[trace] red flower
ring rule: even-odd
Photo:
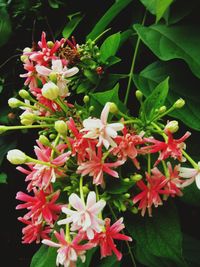
[[[94,238],[91,242],[95,243],[95,244],[100,246],[101,253],[101,257],[111,256],[113,252],[115,254],[118,260],[119,261],[120,261],[122,257],[122,253],[116,248],[116,243],[115,245],[114,240],[119,240],[132,241],[132,238],[126,235],[119,233],[121,230],[125,228],[124,224],[121,222],[123,222],[123,218],[121,218],[114,223],[114,224],[110,226],[110,220],[111,219],[107,218],[105,220],[105,231],[100,233],[96,233]]]
[[[42,190],[38,192],[35,188],[34,191],[35,196],[31,196],[26,194],[22,192],[18,192],[16,198],[17,199],[22,201],[26,203],[22,204],[20,204],[15,208],[18,209],[23,209],[28,208],[26,209],[30,210],[23,218],[27,220],[31,218],[35,221],[42,222],[43,220],[47,222],[47,223],[51,225],[52,224],[58,219],[58,216],[61,210],[61,205],[55,203],[58,198],[60,194],[60,192],[58,191],[54,193],[51,197],[46,193]]]
[[[169,189],[165,189],[165,187],[168,181],[164,176],[150,176],[150,174],[146,173],[147,184],[146,184],[141,180],[137,182],[137,186],[141,189],[142,192],[137,195],[133,198],[133,202],[135,205],[138,201],[139,203],[139,207],[137,208],[141,210],[142,217],[143,215],[144,217],[147,208],[149,216],[152,216],[152,204],[156,207],[163,204],[160,195],[160,194],[165,195],[169,195],[173,193],[175,193],[175,191]]]
[[[183,136],[179,139],[174,139],[172,133],[168,131],[167,133],[168,137],[167,141],[165,142],[160,141],[153,138],[144,138],[145,141],[149,143],[153,143],[153,145],[150,145],[140,149],[142,151],[148,153],[153,153],[160,152],[160,154],[155,164],[156,166],[160,161],[164,160],[169,157],[173,157],[175,159],[179,159],[177,160],[182,161],[182,148],[183,150],[185,145],[184,142],[191,134],[190,132],[186,132],[184,136]]]

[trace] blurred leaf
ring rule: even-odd
[[[101,260],[100,265],[99,263],[98,267],[120,267],[121,265],[120,261],[117,261],[117,259],[115,255],[111,255],[113,256],[109,256]]]
[[[60,1],[54,0],[48,0],[50,7],[55,9],[59,8]]]
[[[186,104],[182,109],[177,109],[169,114],[171,116],[180,119],[185,124],[191,128],[200,131],[200,125],[199,123],[200,119],[200,107],[199,90],[196,89],[200,86],[200,81],[195,77],[191,73],[185,65],[181,64],[181,62],[168,62],[166,63],[158,61],[153,63],[148,66],[138,75],[134,75],[134,82],[137,88],[142,91],[145,96],[148,96],[159,83],[164,79],[169,76],[170,77],[169,84],[170,90],[167,99],[166,103],[168,107],[173,105],[175,101],[181,97],[186,100]]]
[[[55,248],[49,247],[45,245],[41,245],[41,246],[37,252],[34,255],[32,259],[30,267],[55,267],[57,253]]]
[[[154,116],[156,108],[157,109],[164,105],[166,98],[168,94],[169,86],[169,77],[167,77],[167,78],[158,84],[154,90],[152,91],[150,95],[148,95],[144,102],[143,107],[143,113],[142,113],[145,117],[145,119],[146,121],[151,120]]]
[[[118,32],[108,37],[103,43],[100,48],[100,57],[103,62],[106,62],[107,59],[112,56],[116,56],[115,55],[119,47],[120,41],[120,33]]]
[[[95,247],[87,251],[86,252],[86,259],[84,263],[79,259],[77,263],[77,267],[90,267],[91,261],[93,256],[97,249],[97,247]]]
[[[72,14],[68,16],[69,21],[64,28],[62,32],[62,34],[64,38],[68,38],[70,37],[72,33],[81,21],[83,18],[85,16],[80,14],[82,13],[78,12],[73,14]]]
[[[94,40],[96,38],[102,33],[114,18],[133,0],[120,0],[116,2],[107,10],[107,11],[96,24],[94,28],[92,30],[87,36],[86,38],[87,40],[90,39]]]
[[[11,23],[9,15],[6,9],[7,8],[1,7],[0,10],[0,47],[7,43],[8,39],[9,40],[11,33]]]
[[[5,173],[0,173],[0,184],[5,183],[7,183],[7,174]]]
[[[183,196],[179,199],[186,203],[191,205],[199,207],[200,205],[200,191],[197,187],[195,182],[193,183],[189,186],[187,186],[187,187],[183,189]]]
[[[111,194],[122,194],[127,192],[136,182],[131,180],[129,181],[125,181],[122,179],[116,179],[114,183],[112,182],[113,183],[109,185],[108,183],[106,186],[106,191]]]
[[[184,234],[183,237],[183,251],[184,255],[189,267],[199,267],[200,259],[200,240],[195,239],[195,238],[190,236],[186,234]]]
[[[153,210],[153,217],[134,216],[134,219],[128,218],[126,220],[126,226],[131,236],[135,239],[137,244],[145,250],[145,254],[149,251],[153,256],[158,257],[162,260],[165,258],[165,262],[169,261],[174,264],[167,266],[186,267],[187,265],[183,259],[182,252],[182,236],[177,213],[176,209],[172,202],[167,202],[164,207],[158,208]],[[150,260],[146,258],[150,263],[146,266],[152,267],[159,265],[151,265]]]
[[[166,61],[177,58],[184,59],[182,60],[186,61],[193,73],[200,79],[200,33],[199,29],[194,27],[178,26],[172,26],[168,27],[164,25],[154,25],[147,27],[141,26],[143,25],[135,24],[134,28],[144,43],[151,49],[154,54],[162,60]]]

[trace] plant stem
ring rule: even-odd
[[[148,169],[148,174],[152,173],[151,172],[151,155],[150,152],[147,156],[148,166],[147,171]]]
[[[137,267],[136,264],[133,253],[132,252],[129,244],[128,241],[125,241],[130,255],[133,265],[133,267]],[[110,204],[108,203],[109,208],[115,220],[117,221],[117,218]],[[122,229],[122,233],[125,234],[123,230]]]
[[[80,179],[79,187],[81,200],[84,202],[82,203],[85,203],[83,191],[83,176],[81,176]]]
[[[199,168],[197,163],[183,150],[182,149],[182,153],[185,157],[191,164],[195,169],[198,169]]]
[[[134,52],[132,61],[130,70],[129,74],[129,78],[127,88],[125,97],[124,102],[125,105],[127,105],[129,95],[132,81],[133,75],[134,70],[135,66],[136,59],[138,52],[140,41],[141,40],[139,36],[138,37],[136,43],[135,49]],[[142,25],[144,25],[146,17],[146,10],[142,21]]]
[[[11,130],[16,130],[27,129],[42,128],[47,128],[54,127],[54,124],[42,124],[38,125],[30,125],[14,126],[6,126],[6,131]]]

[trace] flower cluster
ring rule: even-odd
[[[142,217],[147,212],[152,217],[152,208],[162,205],[169,197],[182,196],[184,188],[195,180],[200,189],[199,164],[195,163],[185,151],[186,147],[185,142],[191,133],[187,132],[180,138],[176,139],[174,135],[178,128],[177,121],[171,121],[164,124],[159,121],[167,112],[162,113],[159,109],[155,118],[147,124],[140,115],[136,118],[123,113],[114,102],[106,102],[98,117],[93,115],[89,96],[85,96],[82,107],[71,102],[70,79],[83,71],[82,65],[78,64],[76,59],[82,52],[84,46],[79,47],[76,43],[64,39],[54,42],[47,42],[44,32],[36,50],[25,48],[22,58],[26,72],[20,76],[26,78],[25,83],[29,90],[21,89],[19,94],[23,101],[13,98],[8,101],[11,108],[19,107],[24,111],[20,116],[22,126],[0,126],[0,131],[4,132],[8,130],[40,128],[39,136],[34,150],[36,157],[32,158],[22,151],[15,149],[8,152],[7,159],[12,163],[18,165],[17,169],[26,176],[28,194],[19,191],[16,198],[24,203],[18,205],[16,209],[26,209],[27,213],[18,219],[26,225],[23,229],[23,243],[41,242],[46,245],[58,248],[56,264],[66,266],[75,266],[78,259],[85,261],[86,251],[98,246],[100,247],[101,258],[115,254],[118,261],[122,259],[122,254],[115,245],[116,240],[131,241],[133,239],[122,231],[125,227],[122,217],[116,219],[121,212],[141,210]],[[184,104],[183,100],[178,100],[172,108],[179,108]],[[193,165],[192,169],[181,166],[185,160]],[[120,193],[113,192],[117,185]]]

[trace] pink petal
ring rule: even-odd
[[[73,208],[74,208],[79,211],[83,211],[85,208],[84,204],[83,204],[81,199],[74,193],[72,193],[69,198],[69,202]]]

